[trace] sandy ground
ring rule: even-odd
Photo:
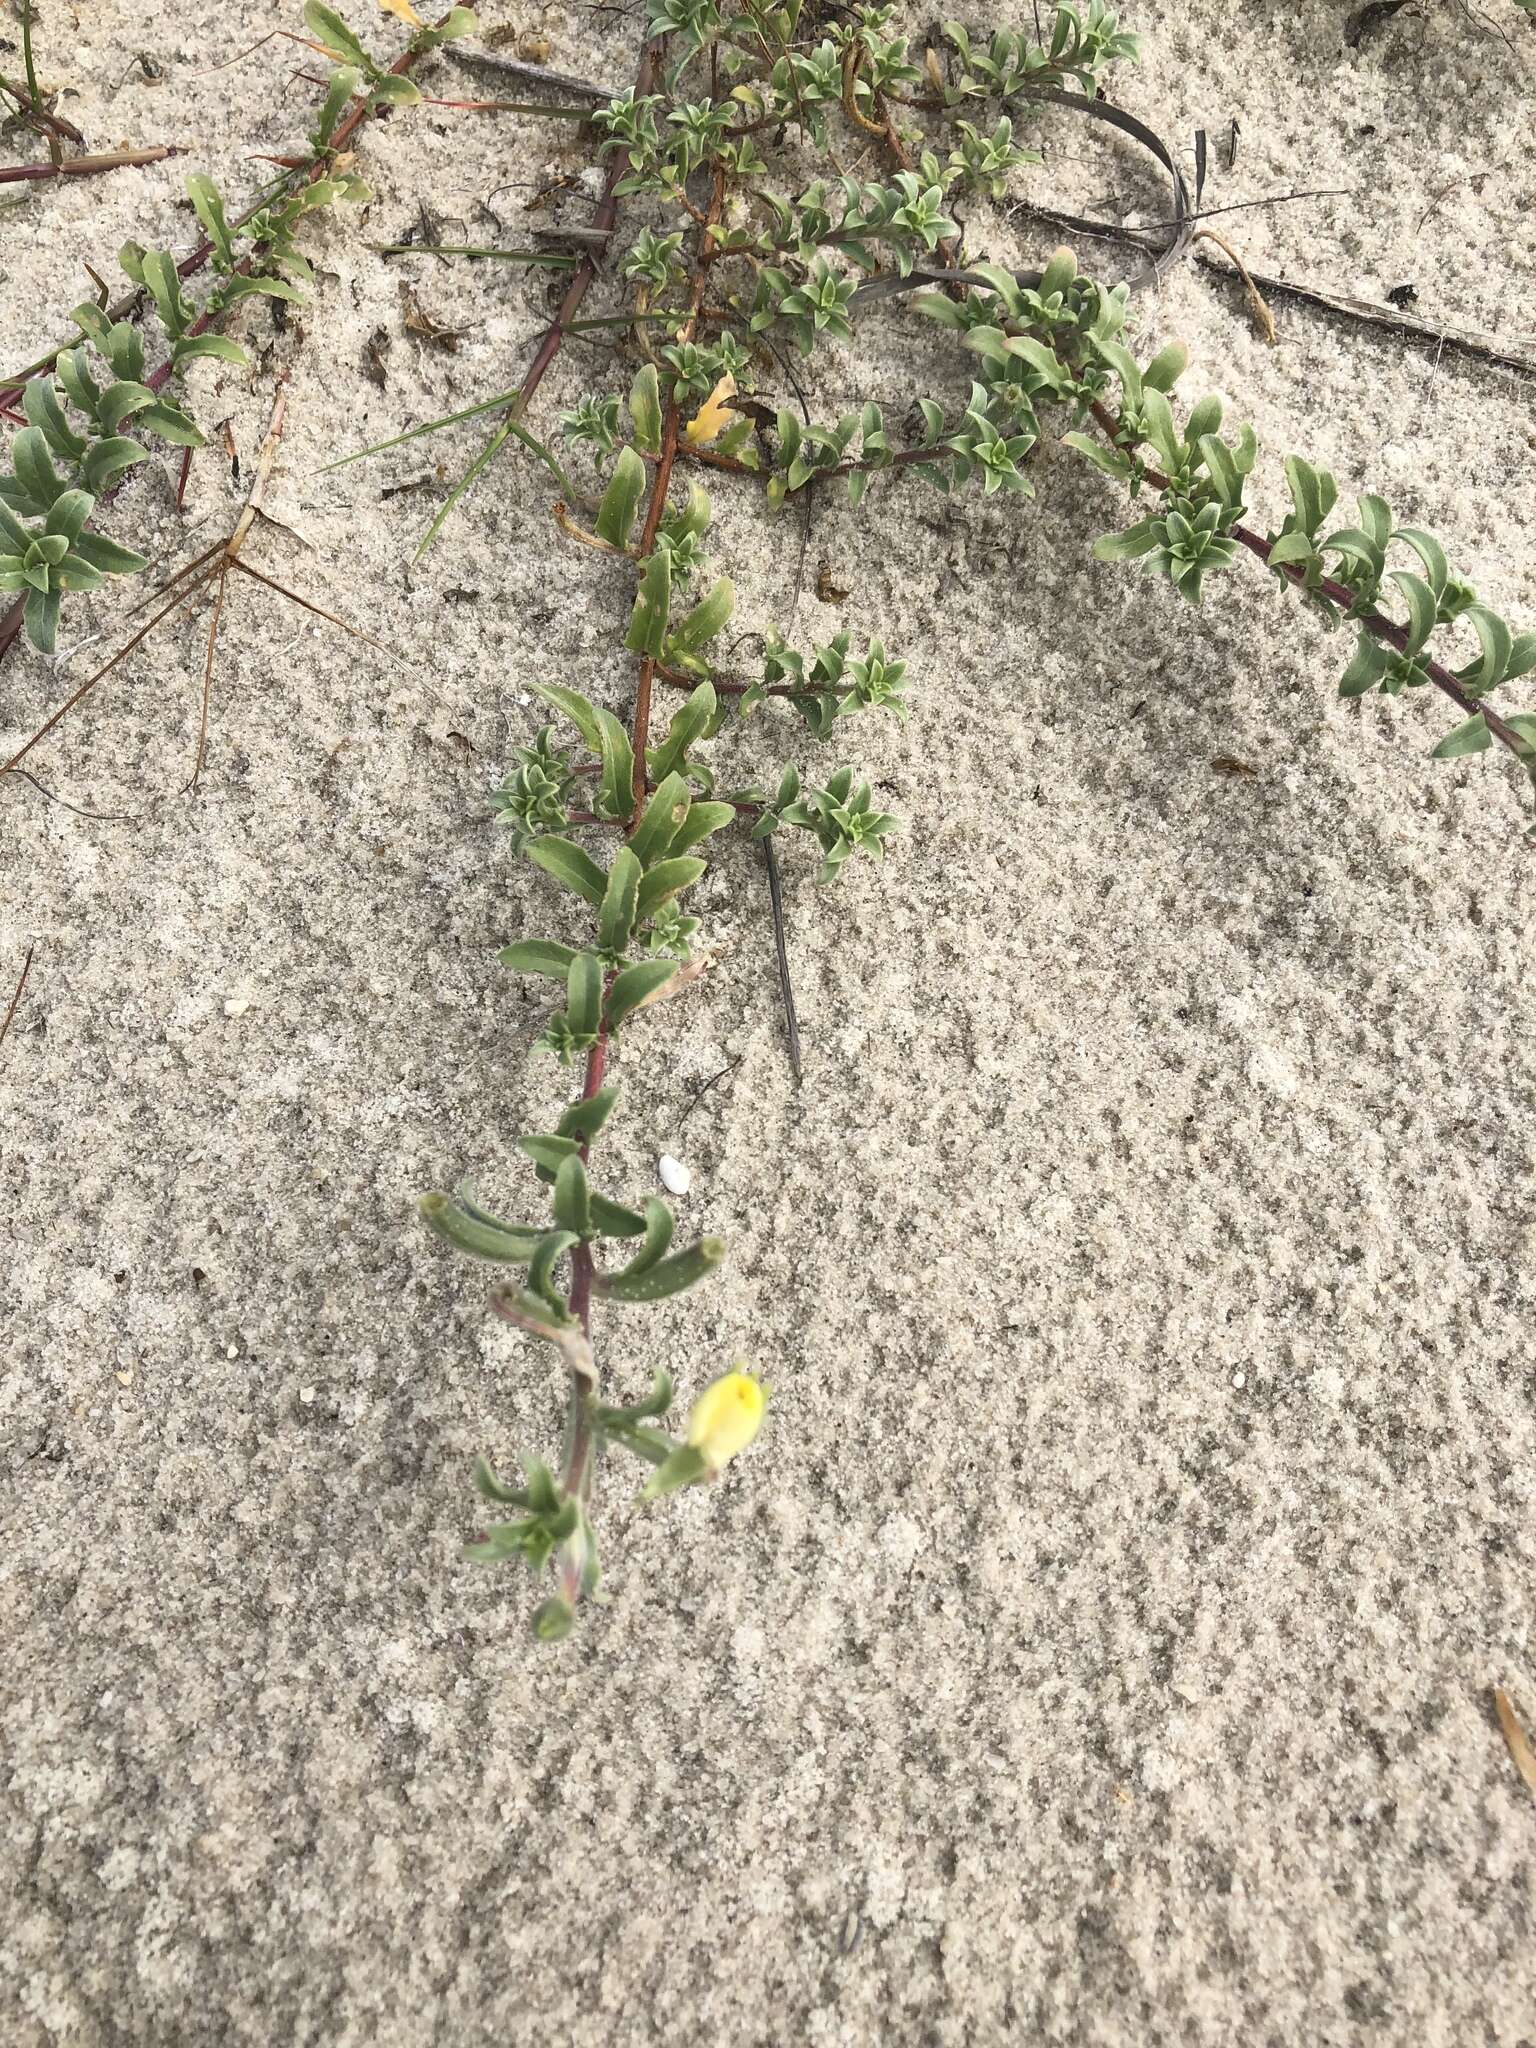
[[[487,1196],[522,1199],[510,1138],[552,1115],[561,1077],[526,1050],[540,1004],[493,964],[498,942],[548,925],[548,895],[487,823],[486,796],[536,719],[526,686],[548,676],[625,706],[625,576],[557,540],[539,475],[505,460],[421,567],[407,557],[472,433],[321,478],[325,458],[516,382],[545,309],[527,276],[370,253],[434,208],[515,243],[531,183],[580,165],[566,130],[436,113],[367,135],[368,215],[317,239],[321,292],[253,376],[202,365],[196,405],[251,461],[283,363],[292,363],[290,433],[252,561],[387,640],[389,661],[243,585],[228,616],[203,786],[187,797],[202,639],[189,622],[131,663],[31,763],[66,808],[13,781],[0,796],[0,995],[37,951],[0,1068],[4,1195],[0,2033],[7,2044],[654,2042],[1518,2047],[1536,2038],[1536,1818],[1489,1711],[1498,1680],[1534,1722],[1531,1009],[1530,801],[1489,760],[1432,768],[1438,707],[1338,704],[1339,647],[1244,569],[1201,616],[1086,550],[1119,507],[1062,458],[1025,511],[893,486],[816,510],[799,584],[800,528],[721,491],[715,561],[738,578],[743,628],[879,632],[913,664],[914,719],[839,733],[908,822],[892,861],[823,892],[791,853],[788,920],[809,1056],[798,1092],[786,1070],[760,867],[729,852],[702,894],[720,969],[629,1048],[610,1186],[647,1193],[663,1148],[694,1169],[684,1220],[731,1239],[723,1276],[681,1305],[604,1331],[612,1385],[636,1390],[664,1362],[688,1393],[740,1352],[775,1384],[771,1427],[722,1488],[641,1517],[613,1474],[601,1506],[611,1598],[561,1650],[529,1642],[527,1580],[463,1567],[471,1458],[554,1443],[558,1376],[484,1311],[484,1279],[424,1239],[411,1198],[471,1168]],[[1527,165],[1536,38],[1501,0],[1485,8],[1519,53],[1449,0],[1422,0],[1348,50],[1343,1],[1227,6],[1134,9],[1150,55],[1115,91],[1183,148],[1210,131],[1213,205],[1320,187],[1338,196],[1228,218],[1258,268],[1371,297],[1413,282],[1418,312],[1533,342],[1536,223]],[[1266,444],[1259,514],[1277,516],[1280,454],[1300,450],[1442,533],[1491,602],[1536,620],[1531,381],[1283,304],[1275,351],[1249,332],[1238,292],[1187,268],[1137,313],[1147,335],[1179,332]],[[203,0],[154,21],[117,0],[50,1],[43,58],[93,142],[179,140],[238,192],[308,120],[289,45],[209,75],[290,10]],[[52,191],[3,216],[4,359],[29,359],[126,235],[188,244],[175,163]],[[898,314],[823,369],[817,404],[957,386],[934,335]],[[153,552],[205,546],[241,495],[217,454],[198,458],[184,520],[161,465],[123,496],[115,530]],[[1053,119],[1040,197],[1158,205],[1131,161]],[[638,20],[550,7],[554,64],[628,80]],[[25,736],[111,637],[57,669],[30,654],[0,676],[0,740]],[[629,375],[592,348],[563,357],[539,416]],[[768,720],[720,746],[742,775],[811,746]],[[402,330],[401,280],[463,337],[452,354]],[[119,599],[76,612],[78,635],[121,632]],[[1041,246],[978,213],[973,242]],[[813,595],[820,562],[853,594],[839,611]],[[382,391],[362,371],[376,330],[388,343]]]

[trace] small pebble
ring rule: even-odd
[[[249,999],[243,998],[230,998],[225,1001],[223,1006],[226,1017],[235,1018],[242,1016],[250,1009],[251,1005]]]
[[[1232,1379],[1232,1384],[1234,1388],[1240,1389],[1244,1387],[1246,1383],[1246,1374],[1240,1371],[1233,1374]]]
[[[662,1183],[670,1193],[679,1196],[685,1195],[690,1191],[692,1178],[690,1169],[671,1155],[663,1155],[659,1162],[659,1172]]]

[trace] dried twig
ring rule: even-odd
[[[20,975],[3,1020],[0,1024],[0,1046],[4,1043],[19,1005],[29,974],[35,949],[35,941],[28,948]]]
[[[802,1057],[797,1015],[789,966],[780,873],[771,834],[761,841],[768,878],[780,991],[785,1015],[787,1043],[791,1067],[797,1086],[802,1080]]]

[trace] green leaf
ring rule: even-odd
[[[119,379],[110,384],[105,391],[99,394],[96,410],[97,423],[105,435],[115,436],[123,423],[145,407],[156,403],[153,391],[142,383]]]
[[[1173,471],[1179,467],[1183,451],[1183,444],[1174,422],[1171,406],[1161,390],[1151,386],[1144,391],[1142,404],[1145,439],[1149,442],[1168,470]]]
[[[734,805],[724,802],[694,802],[674,834],[668,852],[674,856],[685,853],[709,836],[734,822],[736,810]]]
[[[1161,522],[1147,519],[1122,532],[1100,536],[1094,541],[1092,551],[1096,559],[1108,562],[1128,561],[1143,556],[1159,545],[1162,539]]]
[[[663,420],[657,369],[654,364],[648,363],[639,370],[629,395],[628,404],[634,427],[634,445],[641,453],[659,456],[662,444]]]
[[[226,337],[212,334],[178,340],[171,350],[172,362],[178,371],[185,362],[201,358],[215,358],[239,367],[247,367],[250,361],[247,351],[238,343]]]
[[[385,72],[376,76],[371,89],[371,97],[375,104],[398,107],[417,106],[422,100],[421,89],[414,81],[400,74]]]
[[[174,445],[197,447],[204,445],[204,437],[189,416],[179,408],[164,401],[158,400],[137,412],[136,423],[139,428],[152,430]]]
[[[697,882],[706,871],[707,862],[694,856],[683,856],[664,860],[647,869],[639,885],[637,911],[638,920],[643,922],[649,919],[664,902]]]
[[[670,555],[665,549],[658,549],[649,559],[643,571],[625,644],[628,651],[655,659],[660,658],[666,637],[670,610],[671,576]]]
[[[590,1190],[585,1166],[579,1156],[574,1155],[563,1161],[556,1175],[552,1205],[555,1219],[562,1229],[579,1238],[587,1238],[591,1233]]]
[[[599,916],[599,946],[604,953],[620,954],[629,943],[637,913],[638,895],[644,871],[639,860],[627,845],[617,853],[609,873],[608,883]]]
[[[50,653],[55,652],[60,599],[58,590],[39,591],[34,589],[27,596],[24,611],[24,624],[30,643],[41,652]]]
[[[1324,520],[1337,501],[1337,486],[1330,474],[1317,471],[1301,457],[1286,457],[1284,463],[1284,470],[1298,521],[1302,529],[1314,540]]]
[[[15,475],[30,499],[46,511],[64,490],[63,480],[54,471],[45,437],[37,427],[29,426],[16,433],[12,443],[12,461]]]
[[[226,307],[250,296],[261,295],[280,299],[292,303],[304,304],[306,294],[299,286],[286,279],[268,274],[234,276],[219,287],[219,296]],[[325,465],[329,468],[341,466],[341,462]],[[349,457],[340,459],[344,462],[359,458]]]
[[[1280,536],[1270,544],[1267,560],[1272,569],[1287,564],[1303,564],[1311,562],[1315,556],[1314,542],[1307,533],[1299,530]]]
[[[677,961],[669,959],[655,959],[635,963],[620,970],[614,978],[608,990],[605,1021],[609,1032],[617,1031],[630,1015],[674,977],[678,970]]]
[[[693,653],[719,634],[733,613],[735,604],[734,586],[728,577],[720,577],[706,596],[672,632],[671,645],[681,653]]]
[[[660,779],[629,842],[630,849],[645,867],[661,858],[670,850],[677,833],[686,822],[687,809],[690,805],[690,788],[682,774],[673,772]]]
[[[1161,350],[1140,373],[1144,399],[1148,391],[1164,394],[1170,392],[1188,365],[1188,350],[1182,342],[1174,341]]]
[[[671,1375],[663,1368],[657,1368],[653,1376],[651,1392],[641,1401],[623,1406],[600,1404],[596,1410],[598,1419],[604,1425],[617,1421],[632,1422],[664,1415],[671,1403],[674,1389]]]
[[[1390,508],[1385,500],[1373,494],[1365,494],[1358,499],[1361,525],[1378,549],[1384,550],[1390,539],[1392,531],[1392,522]]]
[[[1108,447],[1092,437],[1080,432],[1068,432],[1061,437],[1062,443],[1072,448],[1102,472],[1120,482],[1129,478],[1132,472],[1131,461],[1124,451]]]
[[[646,488],[646,467],[640,456],[631,447],[625,447],[619,454],[612,476],[600,503],[595,524],[596,535],[615,549],[627,549]]]
[[[540,939],[513,942],[500,949],[497,955],[498,962],[522,974],[546,976],[564,981],[576,956],[575,950],[558,942]]]
[[[1513,635],[1506,623],[1486,606],[1474,603],[1459,616],[1472,626],[1481,644],[1481,658],[1456,673],[1468,686],[1479,691],[1490,690],[1503,680],[1514,649]]]
[[[595,807],[600,814],[613,818],[627,818],[634,803],[634,760],[630,737],[621,722],[609,710],[599,710],[596,714],[600,730],[600,753],[603,769]]]
[[[305,25],[311,35],[342,63],[354,66],[372,76],[378,69],[364,47],[339,15],[319,0],[306,0],[301,14]]]
[[[1197,448],[1205,439],[1217,436],[1223,414],[1221,400],[1212,393],[1193,404],[1186,420],[1184,434],[1186,445]]]
[[[1514,637],[1510,654],[1505,665],[1504,680],[1512,680],[1522,677],[1536,668],[1536,631],[1521,634]]]
[[[718,700],[713,686],[706,682],[700,684],[672,719],[666,737],[649,755],[650,771],[659,783],[674,772],[682,772],[689,746],[707,732],[718,710]]]
[[[221,195],[212,179],[203,173],[195,173],[187,178],[186,188],[197,216],[221,266],[230,267],[234,262],[233,242],[226,222]]]
[[[589,952],[582,952],[572,961],[567,978],[567,1016],[572,1032],[580,1037],[595,1038],[600,1027],[602,999],[603,975],[601,964],[596,955]]]
[[[23,388],[23,408],[28,422],[40,431],[51,448],[72,463],[77,463],[87,447],[86,440],[73,430],[59,402],[51,380],[39,378],[29,381]]]
[[[143,252],[141,260],[142,280],[154,300],[161,322],[172,339],[180,339],[190,322],[192,313],[181,292],[179,275],[174,259],[165,251],[149,250]]]
[[[1449,577],[1449,565],[1444,549],[1436,538],[1424,530],[1415,528],[1400,528],[1393,533],[1392,539],[1403,543],[1413,549],[1424,565],[1427,580],[1438,602]]]
[[[663,1300],[689,1288],[706,1278],[722,1262],[726,1247],[719,1238],[704,1238],[682,1252],[661,1260],[638,1273],[627,1269],[618,1273],[594,1276],[594,1290],[606,1299],[623,1303],[643,1303]]]
[[[1414,656],[1423,648],[1436,624],[1438,607],[1436,595],[1422,578],[1408,571],[1392,571],[1388,578],[1402,591],[1409,610],[1409,620],[1404,652]]]
[[[82,465],[84,484],[99,497],[110,478],[124,469],[146,459],[147,452],[142,445],[125,437],[113,436],[96,443],[88,452]]]
[[[494,1263],[523,1265],[532,1257],[543,1234],[541,1230],[503,1225],[471,1216],[451,1197],[435,1192],[419,1199],[418,1208],[423,1220],[434,1233],[457,1250]]]
[[[1369,691],[1385,672],[1388,665],[1388,656],[1376,641],[1362,629],[1358,637],[1356,653],[1340,681],[1339,694],[1344,697],[1357,697]]]
[[[563,837],[551,835],[530,842],[526,850],[530,858],[565,887],[580,896],[595,908],[600,908],[607,885],[607,876],[583,849]]]
[[[561,685],[536,681],[530,685],[534,694],[570,719],[594,754],[602,753],[602,726],[597,710],[583,694]]]
[[[517,1144],[535,1163],[542,1179],[552,1182],[562,1162],[578,1150],[576,1139],[546,1134],[527,1134],[517,1138]]]
[[[525,1489],[506,1486],[482,1454],[477,1457],[473,1471],[475,1486],[483,1497],[499,1504],[526,1507],[530,1505],[529,1496]]]
[[[657,1197],[651,1196],[644,1201],[644,1243],[635,1256],[621,1271],[628,1276],[637,1276],[657,1264],[670,1248],[675,1226],[675,1219],[668,1205]]]
[[[360,74],[355,67],[344,63],[332,76],[316,125],[315,140],[321,151],[329,148],[334,133],[345,109],[357,91]]]
[[[72,552],[102,575],[136,575],[148,567],[147,559],[108,537],[82,531],[73,542]]]
[[[542,1236],[529,1265],[528,1282],[529,1289],[545,1301],[565,1320],[571,1319],[567,1297],[554,1285],[553,1270],[559,1260],[579,1242],[577,1234],[567,1230],[554,1230]]]
[[[1489,748],[1492,742],[1484,714],[1479,711],[1451,731],[1433,748],[1431,758],[1444,760],[1457,758],[1481,752]]]
[[[86,492],[78,489],[71,489],[63,492],[54,502],[47,516],[45,528],[46,534],[63,537],[72,548],[78,539],[95,504],[94,498]]]
[[[627,1240],[642,1236],[645,1229],[645,1219],[633,1210],[594,1192],[590,1198],[590,1205],[593,1234],[601,1237]]]
[[[614,1274],[597,1274],[593,1288],[607,1300],[628,1300],[631,1304],[645,1300],[665,1300],[710,1277],[725,1256],[725,1241],[719,1237],[699,1237],[698,1242],[637,1274],[628,1269]]]
[[[695,1447],[683,1445],[675,1448],[653,1473],[639,1496],[643,1502],[664,1497],[704,1478],[708,1468],[702,1452]]]
[[[618,1085],[614,1084],[570,1104],[562,1114],[557,1125],[558,1135],[588,1144],[596,1137],[605,1124],[619,1093]]]
[[[1241,504],[1243,492],[1243,473],[1232,452],[1218,436],[1208,433],[1198,438],[1198,448],[1207,470],[1221,495],[1222,502],[1230,512]]]

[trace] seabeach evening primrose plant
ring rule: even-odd
[[[532,1620],[541,1639],[561,1639],[598,1586],[597,1483],[606,1460],[629,1465],[645,1502],[715,1481],[759,1433],[767,1392],[739,1363],[698,1390],[680,1436],[665,1428],[674,1388],[666,1371],[626,1402],[603,1379],[597,1318],[669,1299],[710,1276],[726,1251],[713,1235],[675,1249],[673,1212],[656,1196],[624,1201],[594,1186],[590,1158],[618,1102],[608,1056],[662,1002],[686,996],[709,964],[689,902],[720,834],[742,830],[765,845],[775,879],[779,834],[815,847],[826,882],[857,856],[879,858],[896,826],[854,767],[785,759],[758,782],[732,784],[713,744],[742,720],[790,715],[810,747],[842,738],[848,720],[882,709],[904,718],[910,677],[898,652],[848,629],[811,649],[768,627],[749,671],[721,662],[734,585],[705,565],[714,508],[693,471],[758,487],[775,507],[832,485],[856,504],[880,478],[1028,500],[1035,452],[1054,438],[1146,509],[1094,547],[1102,562],[1138,562],[1195,605],[1245,556],[1354,642],[1340,693],[1439,691],[1460,715],[1433,750],[1441,760],[1501,747],[1536,778],[1536,714],[1492,707],[1492,693],[1536,670],[1536,634],[1515,632],[1475,594],[1440,541],[1368,493],[1339,521],[1335,479],[1297,455],[1283,463],[1291,511],[1267,534],[1245,523],[1258,441],[1211,396],[1174,410],[1186,352],[1174,342],[1140,359],[1125,342],[1130,294],[1187,245],[1192,204],[1173,156],[1102,94],[1109,69],[1136,57],[1136,40],[1104,0],[1041,9],[1033,31],[947,25],[918,50],[892,28],[893,8],[864,4],[826,16],[797,0],[653,0],[634,88],[616,97],[552,76],[549,91],[595,102],[587,123],[606,186],[569,253],[481,250],[565,270],[566,291],[519,385],[343,459],[348,461],[487,415],[493,434],[431,523],[423,550],[501,449],[534,455],[557,481],[559,543],[624,562],[634,584],[620,656],[620,713],[546,677],[531,684],[553,716],[523,747],[493,806],[514,850],[540,868],[582,921],[579,939],[519,935],[499,955],[505,969],[553,985],[539,1049],[573,1075],[572,1093],[549,1127],[518,1139],[546,1207],[503,1220],[465,1188],[422,1201],[425,1223],[453,1248],[503,1270],[489,1305],[510,1326],[554,1350],[567,1384],[564,1444],[557,1462],[528,1454],[514,1483],[479,1464],[479,1493],[511,1513],[468,1547],[477,1562],[523,1561],[543,1583]],[[406,0],[385,0],[413,29],[408,49],[386,67],[331,8],[306,0],[304,27],[336,71],[310,145],[280,198],[224,229],[217,194],[192,188],[220,282],[199,310],[178,296],[187,267],[129,248],[123,264],[159,312],[168,359],[147,376],[127,317],[75,316],[116,380],[102,392],[81,349],[28,372],[12,477],[0,486],[0,576],[38,645],[52,640],[61,593],[140,566],[86,529],[100,481],[143,455],[118,429],[180,427],[158,390],[244,292],[289,296],[308,279],[292,238],[304,206],[353,196],[339,147],[362,112],[412,97],[402,71],[474,24],[462,8],[425,28]],[[1172,178],[1180,234],[1128,285],[1085,277],[1067,248],[1025,274],[967,250],[960,216],[977,196],[997,201],[1037,159],[1014,126],[1047,102],[1110,124],[1156,155]],[[861,323],[910,302],[952,343],[944,390],[815,420],[793,360],[855,347]],[[566,338],[585,324],[629,349],[621,389],[588,393],[563,416],[564,462],[531,427],[533,398]],[[587,323],[576,318],[601,274],[616,288],[621,310]],[[519,107],[570,119],[570,107]]]

